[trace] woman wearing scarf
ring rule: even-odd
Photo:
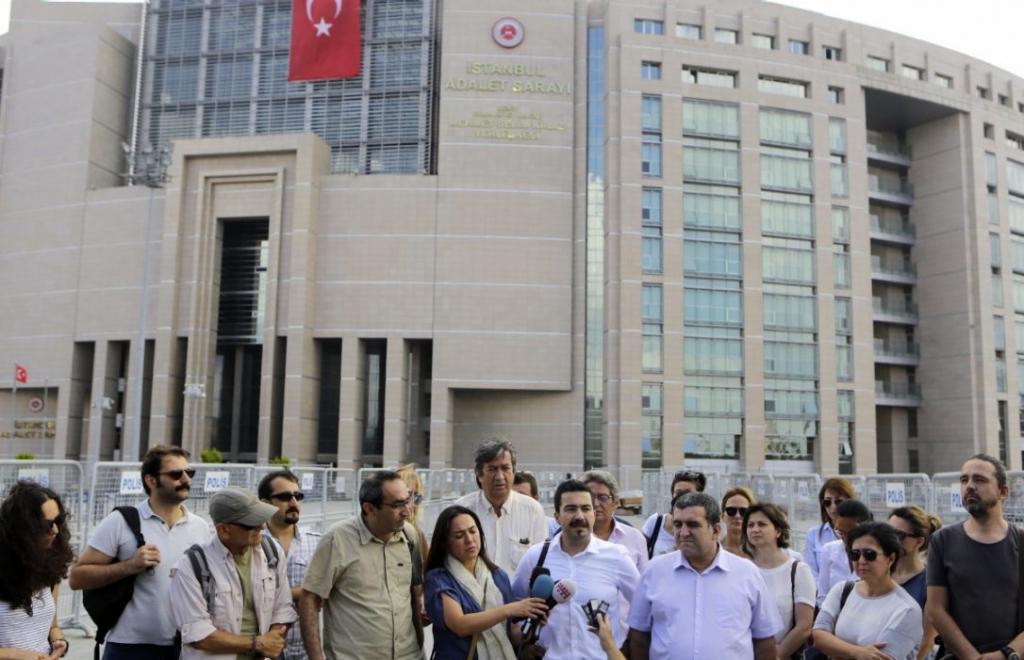
[[[425,583],[425,606],[434,626],[433,634],[436,660],[515,660],[513,641],[518,642],[519,630],[509,620],[543,616],[548,609],[543,599],[533,598],[513,601],[509,576],[487,557],[479,519],[470,509],[457,505],[446,508],[437,520],[427,561]]]

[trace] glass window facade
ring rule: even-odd
[[[688,99],[683,99],[683,134],[715,138],[724,138],[739,139],[740,134],[739,123],[739,108],[737,104]]]
[[[734,187],[694,184],[688,183],[684,185],[683,205],[684,211],[684,226],[688,228],[729,229],[739,231],[742,225],[740,189]]]
[[[743,265],[741,240],[739,234],[733,233],[686,230],[684,245],[684,274],[705,277],[741,277]]]
[[[810,196],[768,191],[763,191],[761,197],[762,233],[769,235],[798,237],[810,239],[814,237],[814,207]]]
[[[689,325],[718,325],[743,326],[742,301],[742,283],[737,280],[718,280],[689,277],[684,279],[684,324]]]
[[[258,135],[313,131],[331,147],[333,173],[370,174],[432,174],[437,135],[435,112],[435,60],[438,46],[433,4],[401,0],[364,0],[361,16],[363,40],[363,69],[359,77],[340,80],[289,83],[287,79],[292,3],[281,0],[223,0],[207,4],[155,0],[147,6],[149,12],[140,144],[169,147],[174,139],[235,135]]]
[[[770,108],[760,108],[760,142],[803,148],[809,148],[813,145],[811,125],[811,116],[806,113],[795,112]]]
[[[634,19],[634,32],[640,34],[659,35],[663,35],[663,22],[658,20],[644,19]]]
[[[774,50],[775,44],[775,37],[769,35],[759,34],[751,34],[751,44],[753,47],[767,50]]]
[[[642,192],[642,268],[645,273],[661,273],[663,269],[663,241],[662,234],[663,230],[662,215],[662,190],[658,188],[644,188]]]
[[[736,72],[683,66],[681,79],[684,84],[707,85],[707,86],[733,88],[737,87],[737,81],[738,75]]]
[[[890,63],[888,59],[871,56],[867,56],[866,61],[867,68],[883,72],[888,72],[890,68]]]
[[[676,23],[676,37],[680,38],[698,40],[702,39],[702,26],[692,24]]]
[[[807,98],[809,95],[810,84],[806,82],[765,76],[760,76],[758,82],[758,88],[760,92],[802,98]]]
[[[657,469],[661,467],[663,433],[662,435],[663,419],[663,387],[661,383],[642,383],[642,449],[643,469]]]
[[[685,137],[683,143],[683,173],[685,181],[697,181],[701,182],[738,185],[740,181],[740,154],[737,143],[701,138]]]
[[[641,64],[641,78],[649,80],[661,80],[661,65],[659,62],[643,61]]]
[[[714,34],[714,39],[716,43],[733,44],[739,44],[739,32],[736,30],[721,28],[716,28]]]
[[[743,375],[743,343],[740,330],[728,328],[697,328],[687,328],[684,343],[684,372],[689,375],[713,374],[726,375]]]

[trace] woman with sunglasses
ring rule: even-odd
[[[509,576],[492,562],[486,554],[484,537],[478,516],[470,509],[455,504],[441,512],[434,529],[432,546],[426,563],[425,590],[426,609],[433,624],[434,652],[437,660],[496,660],[514,660],[513,643],[519,643],[519,630],[509,620],[543,616],[548,608],[543,598],[529,598],[514,602]]]
[[[889,521],[901,543],[901,552],[892,578],[919,603],[923,612],[926,602],[926,568],[922,560],[927,554],[931,536],[942,527],[942,521],[937,516],[928,513],[915,504],[893,509],[890,513]],[[926,619],[918,660],[922,660],[930,654],[935,643],[936,635],[935,628]]]
[[[755,501],[754,495],[748,488],[737,486],[726,491],[722,499],[722,510],[726,525],[726,532],[720,541],[722,548],[735,555],[747,558],[742,546],[742,539],[744,527],[744,518],[748,509]]]
[[[413,462],[400,467],[396,470],[409,490],[409,495],[412,499],[413,505],[407,521],[415,527],[419,533],[424,562],[426,561],[429,551],[429,544],[420,520],[421,506],[425,490],[423,481],[417,471],[417,465]]]
[[[806,535],[803,557],[816,579],[820,570],[821,554],[822,549],[827,543],[838,540],[834,530],[837,519],[837,508],[843,501],[855,498],[855,494],[849,481],[838,477],[834,477],[825,481],[818,493],[818,500],[822,524],[811,528]]]
[[[893,527],[886,523],[868,522],[856,526],[846,537],[849,557],[859,581],[851,583],[843,605],[843,593],[848,583],[836,584],[826,597],[814,625],[813,642],[815,647],[830,657],[839,659],[890,660],[912,660],[916,658],[922,635],[922,612],[917,602],[893,580],[892,575],[901,552],[901,544]]]
[[[0,657],[18,660],[40,660],[66,655],[69,646],[56,620],[56,604],[60,582],[67,574],[74,557],[70,545],[70,533],[67,526],[67,513],[58,495],[50,489],[32,482],[22,481],[13,486],[0,506]]]
[[[805,562],[788,554],[790,531],[786,513],[774,503],[759,502],[751,505],[746,512],[741,541],[744,551],[760,570],[772,593],[785,627],[775,635],[777,658],[802,658],[801,650],[808,642],[813,621],[816,596],[814,578]]]

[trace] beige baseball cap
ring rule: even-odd
[[[210,500],[209,511],[211,517],[215,524],[234,523],[250,527],[256,527],[265,523],[277,512],[277,508],[267,503],[261,502],[253,492],[236,486],[228,486],[216,492]]]

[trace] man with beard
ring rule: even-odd
[[[71,589],[98,589],[130,575],[135,575],[134,596],[107,637],[102,660],[125,660],[132,659],[177,660],[179,652],[169,606],[169,590],[172,568],[191,545],[205,542],[210,536],[209,526],[202,518],[188,511],[184,505],[190,494],[190,483],[196,471],[188,466],[189,453],[179,447],[154,446],[144,456],[141,468],[143,487],[149,498],[138,504],[141,532],[147,544],[139,548],[136,539],[123,516],[118,511],[106,517],[97,527],[87,547],[70,573]]]
[[[719,658],[733,660],[776,660],[775,634],[783,628],[778,607],[760,570],[750,561],[727,552],[719,544],[721,516],[717,501],[705,493],[691,492],[674,499],[672,516],[678,550],[653,558],[643,573],[631,603],[629,615],[632,660],[693,660],[697,658]]]
[[[260,500],[276,507],[277,511],[268,521],[263,534],[272,537],[280,544],[287,558],[287,573],[292,599],[297,606],[307,568],[322,534],[311,529],[298,527],[304,493],[299,488],[299,481],[295,474],[287,470],[280,470],[269,473],[260,481],[257,491]],[[289,630],[285,649],[279,660],[299,660],[305,657],[300,627],[296,625]]]
[[[1024,635],[1018,625],[1017,608],[1020,584],[1019,555],[1020,549],[1018,533],[1003,517],[1003,506],[1009,491],[1005,466],[997,459],[987,454],[977,454],[962,465],[960,480],[961,500],[970,517],[962,523],[946,526],[932,537],[928,556],[926,613],[941,637],[946,651],[962,659],[1019,660],[1024,648]]]
[[[617,647],[623,645],[627,632],[620,618],[620,595],[627,603],[632,597],[640,574],[623,546],[602,540],[593,534],[595,519],[594,496],[585,484],[577,480],[568,480],[559,485],[555,493],[555,516],[563,531],[548,542],[532,546],[519,564],[512,584],[515,599],[530,597],[532,576],[538,564],[549,571],[552,581],[571,579],[577,584],[577,591],[573,600],[550,610],[547,621],[534,645],[527,645],[521,657],[551,660],[573,660],[605,657],[599,637],[588,631],[588,621],[582,606],[594,600],[609,604],[607,615]],[[541,565],[541,554],[548,550]]]

